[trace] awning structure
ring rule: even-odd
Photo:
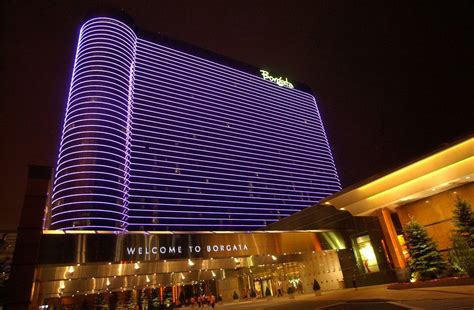
[[[356,216],[365,216],[380,208],[387,208],[393,211],[398,207],[406,204],[468,183],[474,181],[474,136],[470,136],[438,151],[384,174],[370,178],[324,199],[319,203],[333,206],[340,210],[346,210]]]

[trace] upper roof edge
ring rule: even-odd
[[[323,204],[335,199],[352,191],[356,189],[371,183],[375,181],[416,163],[423,160],[463,143],[465,143],[474,138],[474,132],[469,134],[455,140],[449,143],[443,144],[443,146],[439,147],[432,151],[422,156],[418,157],[403,164],[395,168],[388,169],[382,172],[362,180],[342,189],[342,190],[334,194],[324,198],[320,200],[319,204]]]
[[[260,76],[260,70],[267,70],[274,76],[285,76],[276,70],[269,70],[269,68],[259,67],[242,62],[195,45],[190,43],[175,39],[159,32],[153,32],[139,28],[131,16],[126,13],[123,9],[98,8],[89,11],[84,17],[82,21],[82,24],[93,18],[102,17],[107,17],[112,18],[124,23],[132,29],[139,38],[160,44],[187,53],[215,62],[222,65],[227,66],[254,75]],[[315,96],[311,88],[306,84],[292,79],[291,82],[297,90],[301,91],[313,97],[314,99]]]

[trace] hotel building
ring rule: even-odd
[[[101,16],[87,19],[80,31],[53,190],[51,228],[65,230],[90,230],[147,231],[151,230],[184,231],[215,230],[248,231],[259,229],[305,208],[340,189],[337,173],[314,96],[306,87],[282,77],[273,77],[270,71],[232,64],[229,60],[182,46],[165,38],[143,34],[130,25],[115,18]]]
[[[285,295],[288,287],[302,285],[305,292],[311,291],[314,279],[318,281],[323,291],[351,287],[354,276],[360,286],[407,280],[406,259],[403,246],[402,226],[409,214],[414,215],[440,244],[441,250],[447,251],[451,246],[447,237],[452,226],[450,214],[456,194],[473,202],[474,138],[469,137],[413,162],[340,191],[338,177],[314,97],[306,87],[286,78],[274,77],[270,70],[259,70],[162,37],[141,32],[124,19],[102,15],[87,19],[80,32],[57,167],[53,176],[49,167],[31,167],[9,282],[9,307],[26,307],[95,304],[101,299],[115,309],[137,301],[181,305],[197,294],[215,294],[227,302],[237,295],[239,300],[249,299],[254,291],[258,297],[277,294],[279,287]]]

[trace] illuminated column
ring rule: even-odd
[[[313,248],[315,251],[322,252],[323,250],[321,243],[317,234],[318,233],[314,233],[311,235],[311,239],[313,246]]]
[[[375,212],[379,219],[381,226],[387,245],[388,250],[396,268],[406,268],[406,262],[403,254],[402,249],[398,241],[397,234],[390,214],[390,210],[386,208],[381,208],[375,211]]]
[[[120,21],[105,17],[89,19],[81,28],[67,106],[53,190],[51,229],[91,229],[126,230],[128,214],[128,177],[130,153],[130,133],[136,45],[136,35],[130,27]]]

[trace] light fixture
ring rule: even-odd
[[[216,277],[216,273],[213,271],[211,271],[213,277]]]
[[[75,272],[75,270],[73,266],[70,266],[68,269],[68,273],[71,274]]]
[[[140,268],[140,266],[139,262],[136,262],[134,265],[134,269],[137,270],[141,269]]]
[[[106,286],[110,286],[111,284],[110,280],[109,279],[108,277],[106,280]]]
[[[276,261],[277,259],[278,258],[274,255],[271,255],[272,259],[272,260]]]
[[[195,265],[195,263],[190,259],[188,259],[188,265],[191,266]]]

